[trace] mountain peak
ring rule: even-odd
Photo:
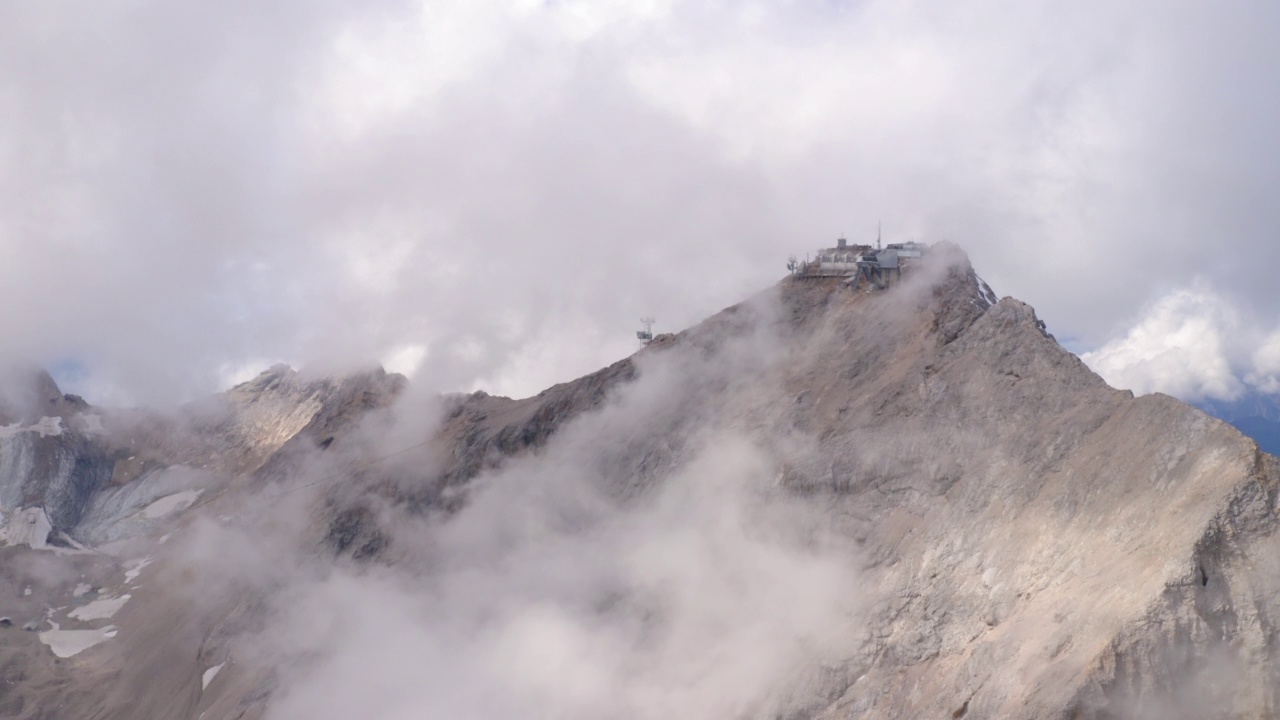
[[[44,417],[60,417],[67,421],[90,406],[80,396],[63,393],[53,378],[46,370],[36,367],[0,369],[0,423],[25,422],[35,422]]]
[[[1109,387],[1052,337],[1029,304],[996,296],[957,247],[941,243],[899,269],[854,282],[844,273],[797,275],[601,370],[520,400],[473,393],[414,408],[397,404],[404,378],[379,371],[316,378],[279,365],[178,418],[144,418],[66,451],[71,470],[95,447],[114,474],[108,488],[74,483],[82,511],[47,518],[74,538],[159,558],[144,586],[118,580],[130,558],[92,555],[115,600],[129,596],[116,636],[90,651],[116,669],[109,697],[32,643],[20,649],[24,671],[42,680],[16,690],[33,699],[54,686],[68,714],[175,717],[299,716],[295,702],[329,690],[303,667],[362,667],[385,656],[381,646],[313,643],[270,627],[296,616],[296,602],[372,636],[394,616],[410,638],[439,638],[466,627],[496,643],[464,642],[468,662],[435,664],[446,679],[419,697],[407,681],[415,713],[484,716],[490,707],[466,694],[441,705],[439,689],[458,685],[512,698],[527,714],[587,717],[630,712],[626,700],[689,687],[691,717],[1118,717],[1177,705],[1195,716],[1260,715],[1280,705],[1280,659],[1267,618],[1279,611],[1280,524],[1272,510],[1280,468],[1235,430],[1167,396],[1140,397]],[[559,663],[622,670],[593,676],[600,692],[582,694],[577,673],[543,673],[508,660],[530,638],[529,658],[544,658],[546,637],[558,638]],[[77,631],[102,631],[77,619],[92,614],[68,580],[32,595],[49,618]],[[0,478],[0,499],[21,497],[32,476]],[[715,676],[692,685],[667,673],[675,665]],[[260,536],[237,567],[222,550]],[[234,655],[227,680],[208,684],[208,670]],[[411,660],[432,649],[415,640],[398,651]],[[153,633],[156,617],[190,632]],[[194,565],[215,576],[187,589]],[[1199,667],[1208,656],[1232,672]],[[296,578],[276,567],[308,567]],[[274,552],[270,571],[256,558]],[[175,687],[152,690],[161,675]]]

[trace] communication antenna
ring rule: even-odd
[[[642,348],[653,340],[652,327],[656,321],[651,317],[642,317],[640,321],[644,327],[644,329],[636,332],[637,339],[640,341]]]
[[[881,249],[882,224],[879,220],[878,222],[877,239],[877,250]]]

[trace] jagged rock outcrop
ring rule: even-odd
[[[176,493],[211,493],[222,491],[233,478],[254,478],[257,484],[288,476],[305,453],[328,445],[355,426],[366,414],[387,408],[404,388],[404,377],[378,369],[335,377],[311,377],[280,364],[223,393],[182,408],[177,416],[135,412],[108,418],[106,443],[117,460],[110,486],[96,496],[88,515],[75,534],[90,542],[106,542],[149,525],[151,518],[137,511]]]
[[[254,380],[232,390],[233,401],[253,408],[252,413],[240,412],[237,417],[251,417],[251,425],[276,427],[271,433],[249,432],[250,437],[267,437],[271,440],[255,450],[254,457],[266,455],[266,459],[253,470],[261,478],[287,477],[302,455],[316,448],[327,449],[343,434],[350,431],[365,415],[388,408],[403,389],[407,380],[401,375],[385,373],[381,368],[370,372],[347,375],[336,379],[325,378],[303,379],[291,370],[276,367]],[[261,421],[263,404],[269,407],[291,408],[286,423]],[[279,415],[269,410],[268,417]]]
[[[83,400],[76,396],[63,394],[49,375],[42,371],[15,371],[3,374],[5,391],[0,396],[0,418],[5,424],[0,430],[0,513],[5,516],[5,534],[9,542],[43,546],[55,532],[62,533],[74,527],[85,513],[92,498],[110,479],[112,464],[107,453],[92,435],[98,423]]]
[[[491,396],[483,392],[451,398],[442,425],[432,441],[445,457],[443,468],[425,489],[431,493],[426,502],[434,501],[440,491],[466,482],[484,470],[495,467],[505,460],[538,448],[545,444],[564,423],[601,406],[611,390],[635,377],[635,360],[628,358],[572,382],[559,384],[534,396],[520,400]]]
[[[263,472],[268,462],[283,462],[275,456],[292,443],[322,444],[368,411],[388,406],[404,386],[404,377],[379,370],[333,377],[314,377],[299,373],[286,365],[277,365],[221,394],[185,406],[175,415],[140,411],[117,413],[109,421],[114,451],[122,458],[111,484],[121,486],[154,469],[178,465],[195,467],[226,475],[245,475]]]
[[[91,438],[75,430],[66,430],[54,435],[43,435],[34,431],[18,432],[0,439],[0,476],[13,479],[0,484],[0,506],[10,509],[42,507],[54,529],[65,531],[75,528],[95,495],[110,479],[112,465],[105,450]]]
[[[404,386],[404,378],[378,370],[333,378],[304,376],[285,366],[277,366],[226,392],[166,414],[137,410],[98,410],[74,395],[63,395],[49,374],[39,371],[13,373],[0,404],[0,416],[11,424],[0,428],[0,511],[23,519],[8,533],[10,542],[29,542],[30,528],[46,522],[54,539],[102,543],[145,529],[152,517],[141,510],[174,493],[203,493],[215,490],[232,477],[279,474],[302,450],[330,442],[370,412],[388,407]],[[38,545],[47,538],[33,538]]]

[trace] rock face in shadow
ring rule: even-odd
[[[91,438],[74,430],[67,430],[55,436],[42,436],[37,432],[21,432],[0,440],[0,477],[11,479],[0,484],[0,506],[8,509],[36,507],[43,508],[55,529],[66,531],[77,525],[96,493],[105,486],[111,475],[112,463],[106,451]]]
[[[94,496],[110,479],[113,464],[106,451],[93,437],[92,430],[95,424],[84,416],[90,407],[75,395],[64,395],[50,376],[42,371],[11,371],[1,374],[5,390],[0,395],[0,456],[0,513],[10,516],[24,509],[41,509],[55,532],[68,530],[78,523]],[[22,540],[42,544],[47,538],[33,538]]]
[[[304,376],[285,366],[276,366],[224,393],[164,414],[140,410],[98,410],[74,395],[63,395],[51,377],[45,372],[19,372],[0,401],[0,417],[10,424],[0,428],[0,511],[11,514],[26,508],[42,508],[52,526],[52,535],[90,543],[110,542],[147,525],[135,521],[141,509],[167,495],[188,490],[214,491],[234,477],[256,475],[267,477],[284,475],[297,456],[351,429],[367,413],[388,407],[403,388],[405,378],[378,370],[333,378]]]

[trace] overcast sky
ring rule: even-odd
[[[600,367],[633,351],[639,316],[654,315],[660,332],[680,329],[780,279],[787,256],[827,245],[839,235],[869,241],[883,220],[885,240],[958,241],[996,291],[1032,302],[1058,337],[1116,384],[1196,398],[1280,387],[1280,298],[1272,276],[1280,256],[1279,148],[1280,6],[1255,1],[997,2],[940,0],[720,2],[570,0],[206,3],[0,0],[0,276],[3,353],[54,368],[65,386],[99,402],[172,402],[216,389],[276,361],[323,369],[380,361],[431,387],[523,395]]]

